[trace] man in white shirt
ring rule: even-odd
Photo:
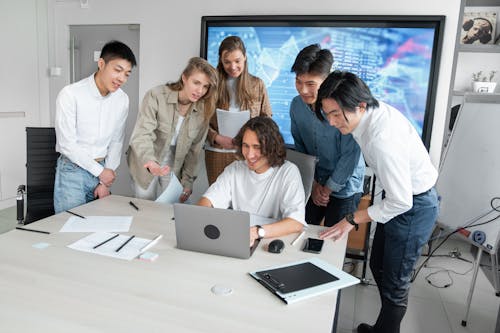
[[[367,209],[357,211],[353,214],[349,214],[337,224],[323,232],[319,237],[336,239],[343,237],[359,224],[373,221],[378,222],[372,246],[370,267],[379,289],[382,306],[376,322],[373,326],[363,323],[356,328],[359,333],[378,332],[388,333],[400,332],[400,324],[406,311],[411,277],[422,247],[428,240],[435,224],[438,212],[438,200],[434,186],[437,179],[437,171],[433,165],[422,141],[412,124],[396,109],[375,99],[366,84],[354,74],[347,72],[334,71],[322,84],[318,93],[317,116],[324,117],[343,134],[351,133],[361,149],[367,163],[377,177],[385,193],[382,200]]]
[[[234,140],[239,160],[230,164],[211,186],[200,200],[197,205],[219,208],[227,208],[231,207],[235,210],[244,211],[277,221],[269,224],[250,226],[250,237],[251,245],[257,239],[272,237],[277,237],[301,231],[306,224],[305,219],[305,195],[299,170],[293,163],[285,161],[286,151],[283,139],[276,124],[271,118],[259,116],[251,119],[242,127]]]
[[[55,119],[56,141],[56,149],[61,155],[58,160],[54,188],[54,208],[56,213],[64,211],[110,194],[109,188],[115,179],[115,171],[119,165],[121,156],[129,105],[129,98],[120,88],[127,80],[136,61],[135,56],[128,46],[118,41],[111,41],[104,46],[97,64],[99,69],[90,76],[78,82],[68,85],[61,90],[56,101],[56,115]]]

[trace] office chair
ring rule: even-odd
[[[291,162],[295,164],[299,169],[301,176],[305,194],[305,202],[307,203],[311,194],[313,181],[314,179],[315,168],[317,161],[317,157],[305,154],[291,149],[286,149],[286,159]]]
[[[54,128],[46,128],[26,127],[27,161],[26,165],[27,177],[27,181],[26,188],[23,184],[18,187],[17,206],[17,219],[19,223],[28,224],[54,214],[53,199],[53,194],[55,177],[56,165],[59,154],[55,150],[56,137]],[[26,203],[24,203],[24,190],[26,190]],[[26,205],[26,214],[24,214],[24,205]]]

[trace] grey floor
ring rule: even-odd
[[[494,333],[500,304],[500,297],[495,296],[495,290],[480,268],[479,272],[466,327],[461,326],[461,322],[464,317],[466,309],[466,302],[472,276],[472,263],[448,256],[430,258],[428,267],[422,269],[417,278],[411,287],[408,309],[401,327],[401,333],[421,333],[425,332],[440,333]],[[377,317],[380,305],[377,287],[373,285],[359,285],[342,290],[337,333],[355,332],[358,324],[363,322],[374,323]],[[460,257],[467,260],[472,260],[473,256],[470,252],[470,245],[458,239],[449,239],[441,248],[437,250],[435,254],[449,255],[450,252],[459,253]],[[430,277],[433,284],[440,286],[451,284],[448,288],[436,288],[429,284],[425,278],[428,274],[444,269],[449,270],[452,282],[445,271]],[[360,276],[361,264],[358,264],[353,274]],[[345,265],[344,270],[349,271],[351,265]],[[367,278],[371,278],[371,274],[368,270]],[[424,261],[423,256],[419,262]],[[370,283],[374,283],[373,278]],[[453,271],[461,274],[452,273]]]
[[[455,258],[447,256],[432,258],[429,262],[428,267],[422,269],[417,279],[411,286],[408,310],[402,324],[401,333],[485,333],[494,332],[500,303],[500,297],[496,297],[494,289],[480,269],[468,319],[467,327],[462,327],[461,322],[464,317],[466,300],[472,276],[471,263]],[[376,319],[380,305],[377,288],[373,285],[359,285],[342,290],[337,333],[352,333],[360,322],[373,323]],[[451,252],[459,253],[462,258],[468,260],[473,260],[469,245],[457,239],[449,239],[436,253],[447,255]],[[13,229],[17,224],[15,207],[0,210],[0,234]],[[432,282],[440,286],[451,284],[448,288],[436,288],[430,285],[425,279],[428,274],[443,269],[447,269],[464,275],[450,273],[453,282],[450,281],[446,272],[442,272],[432,277]],[[355,267],[353,274],[360,276],[362,266],[359,262]],[[347,264],[343,267],[347,271],[352,270],[352,265]],[[371,278],[369,268],[367,278]],[[371,279],[370,284],[375,283]]]

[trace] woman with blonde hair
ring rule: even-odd
[[[148,91],[144,97],[135,127],[130,140],[127,159],[134,185],[135,196],[139,198],[154,200],[165,190],[169,183],[171,170],[180,181],[184,189],[178,201],[183,202],[187,200],[192,192],[192,186],[198,171],[198,158],[206,138],[210,120],[215,107],[217,76],[216,70],[205,60],[198,57],[190,58],[187,66],[182,73],[178,81],[155,87]]]
[[[217,108],[223,110],[230,112],[238,112],[248,110],[251,118],[258,116],[271,116],[272,112],[264,82],[259,78],[249,74],[247,62],[246,49],[242,40],[236,36],[229,36],[222,41],[219,48],[219,59],[217,67],[219,82],[217,90],[218,91]],[[207,175],[209,184],[212,184],[227,165],[236,160],[235,153],[235,147],[233,143],[233,138],[221,135],[218,131],[217,118],[216,113],[211,118],[208,136],[208,144],[205,149],[205,156]]]

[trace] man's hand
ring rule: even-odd
[[[225,149],[234,149],[233,140],[231,137],[223,136],[219,134],[215,137],[215,139],[214,141],[219,144]]]
[[[259,238],[256,225],[250,228],[250,247],[254,245],[255,240]]]
[[[184,188],[184,189],[180,197],[179,196],[179,200],[182,204],[183,203],[188,199],[192,192],[192,190],[188,188]]]
[[[108,187],[110,187],[115,179],[116,175],[114,171],[113,170],[108,168],[104,168],[98,178],[102,184]]]
[[[110,192],[108,187],[102,184],[98,184],[96,188],[94,190],[94,197],[100,199],[110,195]]]
[[[344,237],[347,237],[348,233],[355,227],[348,222],[347,222],[345,218],[344,217],[341,221],[329,228],[319,234],[319,238],[322,239],[329,239],[329,238],[334,240],[340,239]]]
[[[327,206],[327,205],[329,201],[329,196],[331,192],[331,191],[328,187],[320,185],[320,184],[315,181],[313,184],[312,195],[311,193],[312,199],[314,204],[318,206]]]
[[[162,167],[157,163],[153,161],[148,161],[145,165],[144,163],[144,168],[147,168],[152,175],[157,176],[167,176],[170,171],[170,167],[167,165],[166,165]]]

